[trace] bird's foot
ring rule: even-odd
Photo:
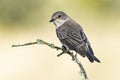
[[[67,53],[69,51],[67,47],[63,45],[62,47],[62,51],[65,53]]]
[[[58,57],[65,53],[67,53],[69,51],[63,44],[62,48],[62,52],[56,56]]]
[[[76,52],[75,57],[77,57],[77,53]]]
[[[75,58],[77,58],[77,53],[75,55],[73,54],[72,59],[74,62]]]

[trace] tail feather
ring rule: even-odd
[[[81,55],[83,57],[85,57],[86,56],[92,64],[94,61],[95,61],[99,63],[100,63],[100,60],[96,57],[94,55],[92,49],[89,50],[91,51],[79,50],[76,52]]]
[[[95,58],[94,53],[91,47],[90,48],[90,43],[88,46],[89,51],[88,49],[88,53],[86,53],[86,55],[90,61],[91,62],[97,61],[96,62],[100,63],[100,61],[96,56]]]
[[[94,60],[99,63],[101,63],[99,59],[94,56]]]
[[[94,58],[93,55],[92,55],[88,53],[86,55],[89,60],[89,61],[93,63],[94,62]]]
[[[93,55],[88,53],[86,55],[89,60],[89,61],[93,63],[95,61],[99,63],[100,63],[100,60]]]

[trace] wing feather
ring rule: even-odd
[[[92,60],[90,61],[94,60],[92,56],[93,55],[94,56],[92,49],[88,40],[80,25],[79,26],[76,22],[76,24],[72,23],[73,24],[67,23],[66,23],[60,27],[56,29],[57,35],[57,36],[60,40],[63,45],[66,44],[64,45],[68,45],[67,46],[70,50],[74,50],[82,56],[84,57],[85,55],[89,58]]]

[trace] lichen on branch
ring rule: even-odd
[[[79,68],[80,68],[80,72],[83,77],[83,79],[81,80],[89,80],[87,76],[87,73],[86,73],[84,68],[80,61],[81,60],[77,60],[79,59],[72,53],[74,52],[66,51],[62,51],[64,50],[60,47],[56,46],[55,45],[44,41],[40,39],[36,39],[38,40],[34,42],[24,43],[26,44],[13,45],[11,46],[14,47],[27,46],[37,44],[42,45],[46,45],[52,48],[57,50],[61,50],[62,52],[56,56],[58,56],[58,57],[65,53],[66,53],[71,56],[73,61],[78,64]]]

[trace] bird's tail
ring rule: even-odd
[[[90,62],[94,62],[95,61],[99,63],[100,63],[100,60],[98,58],[91,54],[86,54],[86,55]]]
[[[100,60],[96,57],[94,55],[94,60],[99,63],[100,63]]]

